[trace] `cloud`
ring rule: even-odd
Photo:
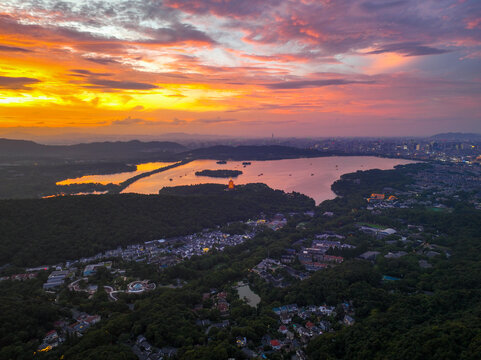
[[[372,2],[370,1],[362,3],[361,6],[364,9],[368,11],[375,11],[393,8],[402,6],[407,5],[408,1],[404,0],[385,2],[384,0],[381,2]]]
[[[203,118],[195,120],[195,122],[205,124],[211,124],[230,123],[238,121],[236,120],[238,119],[226,118],[222,118],[219,117],[215,118]]]
[[[34,78],[24,77],[10,77],[0,76],[0,89],[19,90],[31,90],[29,86],[40,82],[40,80]]]
[[[424,45],[420,43],[412,42],[407,42],[405,43],[387,44],[373,51],[368,52],[365,54],[378,54],[392,52],[399,53],[405,56],[414,56],[437,55],[447,53],[451,50],[440,49]]]
[[[119,61],[113,58],[109,57],[98,57],[88,56],[84,56],[84,59],[93,62],[103,65],[118,64],[119,62]]]
[[[169,124],[174,125],[200,124],[205,125],[213,125],[238,122],[238,120],[233,118],[225,118],[217,117],[215,118],[201,118],[193,120],[189,120],[189,121],[183,119],[175,118],[170,121]]]
[[[267,1],[259,0],[244,0],[240,1],[220,0],[166,0],[165,2],[167,6],[184,11],[188,13],[201,14],[211,13],[220,16],[232,17],[236,18],[245,17],[255,17],[269,9],[278,5],[283,2],[280,0],[271,0]]]
[[[14,47],[2,45],[0,45],[0,52],[17,52],[26,53],[31,52],[33,51],[24,48],[18,47]]]
[[[216,126],[228,128],[235,124],[247,124],[252,119],[329,118],[329,114],[383,118],[391,113],[404,118],[421,113],[448,114],[454,118],[479,118],[479,69],[481,58],[481,0],[240,0],[105,0],[85,1],[63,0],[0,0],[0,53],[4,57],[0,87],[24,90],[35,87],[35,97],[19,110],[2,108],[2,116],[14,115],[25,120],[64,123],[64,118],[92,118],[91,107],[96,106],[95,121],[107,120],[152,129],[155,125]],[[463,83],[447,86],[432,85],[432,79],[472,81],[477,87]],[[153,104],[151,95],[161,85],[169,100]],[[40,86],[36,77],[53,86]],[[9,57],[20,55],[22,60],[15,62]],[[37,115],[30,119],[34,106]],[[184,120],[169,121],[176,116]],[[231,117],[240,117],[236,123]],[[11,79],[17,76],[31,77]]]
[[[136,82],[124,81],[119,81],[103,79],[99,79],[91,78],[89,80],[89,84],[94,85],[93,87],[108,89],[129,90],[150,90],[159,88],[158,86],[153,84]]]
[[[288,81],[268,84],[264,84],[264,86],[270,89],[276,89],[274,90],[283,89],[298,89],[318,87],[333,86],[337,85],[360,84],[371,84],[375,82],[371,81],[357,81],[342,79],[327,79],[325,80],[310,80],[292,81]]]
[[[137,118],[131,118],[129,115],[127,118],[119,120],[115,120],[111,122],[111,125],[117,125],[121,126],[126,125],[144,125],[150,123],[150,122],[143,119]]]
[[[183,125],[187,124],[187,121],[182,119],[176,118],[174,118],[170,123],[170,124],[175,125]]]
[[[206,44],[215,44],[216,42],[206,34],[203,32],[198,30],[191,25],[187,24],[176,23],[169,26],[171,27],[158,28],[154,29],[150,28],[143,29],[144,33],[152,37],[152,40],[141,41],[148,44],[173,44],[187,42],[192,42]]]
[[[81,76],[111,76],[114,74],[110,73],[99,73],[93,72],[89,70],[81,69],[72,69],[71,72]]]

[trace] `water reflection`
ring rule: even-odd
[[[255,293],[250,289],[249,285],[242,282],[238,282],[240,283],[237,283],[237,290],[239,297],[240,298],[246,301],[249,306],[253,307],[257,307],[261,300],[260,296]]]
[[[342,174],[354,172],[358,170],[379,169],[383,170],[393,168],[395,165],[413,163],[409,160],[393,159],[362,156],[364,157],[329,157],[290,159],[267,161],[251,161],[249,165],[244,165],[242,161],[229,161],[225,164],[219,163],[214,160],[197,160],[181,166],[141,179],[127,187],[123,192],[128,193],[157,194],[160,189],[166,186],[176,186],[209,183],[227,184],[228,179],[196,176],[194,172],[208,169],[214,170],[221,169],[240,170],[244,173],[233,180],[237,184],[261,182],[275,189],[279,189],[288,192],[296,191],[311,197],[318,203],[336,196],[331,190],[331,184],[338,179]]]
[[[119,184],[124,181],[139,174],[151,171],[174,164],[174,162],[150,162],[136,165],[136,171],[118,173],[114,174],[102,175],[88,175],[81,177],[72,179],[68,179],[55,183],[58,185],[85,184],[86,183],[97,183],[105,185],[110,183],[115,184]]]

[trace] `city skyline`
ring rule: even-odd
[[[76,133],[100,136],[156,135],[179,133],[267,137],[273,132],[278,136],[424,136],[444,132],[481,132],[481,3],[475,0],[407,1],[312,1],[275,0],[268,3],[257,0],[231,1],[199,0],[133,1],[100,1],[7,0],[0,3],[0,135],[20,133],[61,137]]]

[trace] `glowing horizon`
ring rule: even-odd
[[[481,132],[481,2],[474,0],[399,0],[385,1],[275,0],[271,1],[187,0],[141,1],[7,0],[0,3],[0,135],[24,129],[37,134],[48,132],[63,134],[74,131],[102,134],[161,134],[171,132],[249,136],[274,132],[280,136],[363,135],[424,135],[448,131]]]

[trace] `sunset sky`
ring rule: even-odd
[[[206,0],[62,0],[0,0],[0,132],[61,133],[132,134],[192,133],[243,136],[311,136],[372,135],[376,136],[427,135],[448,131],[481,132],[481,0]]]

